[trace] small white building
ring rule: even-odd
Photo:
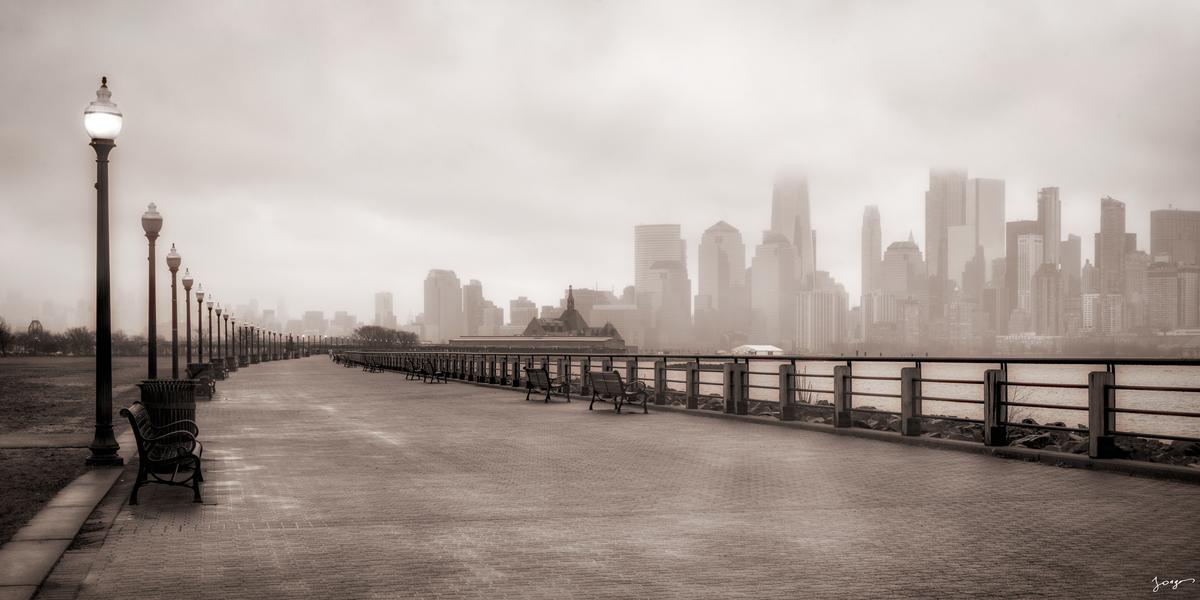
[[[736,347],[732,350],[732,355],[757,356],[777,356],[783,354],[783,350],[777,346],[757,344],[747,344]]]

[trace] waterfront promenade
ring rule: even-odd
[[[127,472],[43,588],[39,598],[369,598],[416,597],[792,598],[805,597],[1133,597],[1151,594],[1153,579],[1200,578],[1200,557],[1193,546],[1200,529],[1200,486],[1032,464],[983,456],[668,412],[615,415],[608,404],[589,414],[586,402],[524,402],[524,393],[457,383],[430,386],[393,373],[369,374],[316,358],[262,364],[234,375],[198,413],[205,453],[204,505],[193,504],[186,488],[143,487],[138,507],[123,504],[133,473]],[[1185,597],[1200,593],[1200,583],[1156,595]]]

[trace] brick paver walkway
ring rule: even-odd
[[[589,414],[584,403],[525,403],[521,393],[460,384],[426,385],[395,374],[368,374],[315,359],[261,365],[236,373],[199,412],[207,469],[204,505],[192,505],[187,489],[145,488],[140,506],[122,508],[84,581],[80,598],[123,598],[604,597],[608,598],[1001,597],[1137,597],[1151,594],[1151,579],[1200,577],[1200,552],[1196,552],[1200,487],[823,434],[670,413],[614,415],[608,406]],[[1158,592],[1157,596],[1196,597],[1200,583]]]

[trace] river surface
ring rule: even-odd
[[[1061,422],[1071,427],[1087,425],[1087,389],[1010,386],[1007,393],[1010,402],[1056,405],[1063,408],[1010,407],[1009,421],[1033,418],[1039,423]],[[1000,368],[1000,363],[922,363],[922,378],[979,381],[975,384],[922,383],[922,396],[983,401],[983,371]],[[1117,366],[1116,385],[1135,385],[1200,388],[1200,366]],[[1010,382],[1076,384],[1086,386],[1089,372],[1106,370],[1103,363],[1093,365],[1043,365],[1009,364],[1007,378]],[[1129,390],[1116,390],[1115,397],[1116,407],[1200,413],[1200,393]],[[1116,429],[1127,432],[1200,437],[1200,417],[1116,414]],[[797,361],[797,387],[817,391],[797,393],[797,401],[815,403],[820,401],[833,402],[831,374],[835,363]],[[785,361],[753,360],[751,366],[749,397],[754,400],[778,401],[779,367]],[[983,405],[929,400],[923,400],[923,414],[983,419]],[[909,363],[855,362],[853,376],[899,377],[901,368],[914,365]],[[701,372],[700,394],[721,396],[723,389],[723,376],[719,361],[701,363],[716,370]],[[899,381],[854,380],[852,386],[855,393],[900,394]],[[899,400],[895,398],[856,396],[852,405],[899,412]],[[671,368],[668,373],[668,389],[684,392],[685,372]],[[639,378],[651,385],[653,378],[653,360],[641,360],[638,365]],[[580,363],[575,361],[571,373],[578,378]],[[600,361],[592,361],[591,368],[600,370]],[[624,365],[619,362],[614,366],[624,374]],[[552,362],[549,369],[557,376]],[[672,361],[669,365],[683,365]]]

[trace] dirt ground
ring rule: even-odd
[[[12,433],[74,433],[89,434],[93,431],[95,415],[94,357],[0,357],[0,435]],[[36,449],[0,449],[0,543],[5,542],[63,487],[85,470],[84,460],[88,454],[87,448],[40,448]],[[138,398],[138,389],[133,385],[147,376],[145,357],[117,357],[113,364],[113,392],[114,426],[118,436],[125,428],[116,412]],[[160,357],[159,370],[164,373],[164,362]],[[169,357],[165,364],[165,372],[169,374]]]

